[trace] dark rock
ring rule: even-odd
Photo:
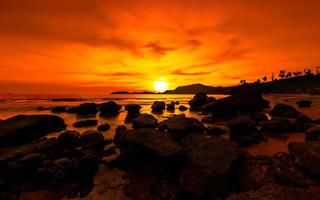
[[[313,127],[309,129],[305,132],[305,140],[308,141],[319,141],[320,139],[320,127]]]
[[[105,103],[102,103],[99,107],[100,112],[100,116],[105,117],[112,117],[119,114],[119,110],[120,111],[122,106],[117,104],[115,101],[109,101]]]
[[[211,199],[220,197],[221,198],[227,196],[232,190],[233,181],[230,179],[235,163],[239,156],[239,151],[235,146],[221,137],[201,135],[199,134],[194,134],[185,138],[182,142],[182,144],[185,149],[189,162],[181,171],[179,177],[180,184],[184,190],[192,195],[196,199]]]
[[[314,142],[295,142],[289,143],[288,147],[289,151],[289,154],[294,157],[296,165],[300,168],[307,172],[317,176],[320,176],[320,144],[319,140]]]
[[[61,146],[65,147],[69,147],[71,148],[79,144],[80,142],[80,133],[76,131],[66,130],[68,131],[66,131],[62,133],[58,136],[58,141]]]
[[[165,102],[163,101],[154,101],[151,107],[152,111],[152,112],[157,113],[162,113],[165,108]]]
[[[215,114],[217,116],[233,116],[239,112],[244,113],[250,113],[260,111],[265,108],[269,108],[269,103],[267,100],[263,99],[262,95],[260,93],[252,92],[241,92],[243,93],[234,94],[230,96],[208,103],[202,106],[202,110],[207,112],[211,112]]]
[[[201,122],[209,124],[216,124],[217,120],[218,119],[213,116],[207,116],[203,118],[202,117]]]
[[[230,140],[238,141],[242,145],[250,145],[256,143],[258,143],[263,137],[258,131],[254,120],[253,120],[248,116],[238,116],[240,117],[236,117],[229,120],[228,125],[230,129]]]
[[[174,111],[175,109],[175,104],[176,103],[172,102],[171,103],[166,105],[166,109],[169,111]]]
[[[126,126],[122,125],[120,126],[118,126],[115,131],[115,135],[114,136],[113,141],[117,146],[121,145],[119,139],[121,136],[123,134],[127,132],[127,130]]]
[[[67,108],[64,106],[55,106],[57,107],[53,107],[51,110],[52,113],[62,113],[67,111]]]
[[[104,138],[103,134],[100,133],[100,132],[92,130],[88,130],[88,131],[83,132],[80,137],[80,141],[85,144],[103,144],[104,142]]]
[[[73,126],[78,128],[82,127],[95,126],[99,123],[98,122],[97,120],[84,120],[76,122],[73,124]]]
[[[278,104],[276,104],[270,112],[270,115],[273,116],[280,117],[295,118],[302,113],[299,112],[293,107],[292,106],[281,103]]]
[[[218,136],[225,134],[228,132],[228,128],[224,126],[212,125],[214,126],[209,126],[206,130],[207,134],[211,135]]]
[[[307,115],[301,114],[296,117],[296,122],[301,123],[314,123],[314,120],[313,120],[309,117]]]
[[[140,105],[136,104],[127,104],[129,105],[125,105],[125,110],[129,111],[128,112],[128,116],[129,115],[139,114],[140,113],[140,109],[142,108]]]
[[[208,97],[206,93],[202,92],[199,93],[197,93],[189,102],[191,112],[192,111],[200,111],[202,106],[205,104],[206,104]]]
[[[108,131],[110,128],[110,124],[106,123],[105,124],[99,125],[97,128],[98,131],[103,131],[101,132]]]
[[[83,103],[78,106],[74,108],[73,108],[75,113],[79,116],[84,116],[82,117],[88,116],[92,116],[96,115],[96,114],[98,111],[98,105],[94,103]],[[71,111],[70,109],[69,112]]]
[[[296,128],[294,124],[289,120],[285,118],[280,118],[273,118],[269,121],[264,121],[259,123],[262,129],[260,130],[264,133],[284,133],[295,132],[296,130]]]
[[[176,104],[174,105],[179,105],[181,103],[178,101],[173,102]]]
[[[227,198],[225,199],[228,200],[307,200],[311,199],[315,200],[319,200],[320,193],[320,189],[318,188],[310,188],[306,189],[293,187],[289,186],[284,186],[276,184],[268,184],[258,189],[260,190],[244,192],[239,194],[233,194]]]
[[[306,130],[312,127],[312,123],[314,123],[314,121],[310,118],[307,116],[303,114],[301,114],[297,116],[295,121],[294,124],[296,128],[296,131],[301,132]]]
[[[178,109],[181,111],[184,111],[189,109],[185,106],[184,105],[180,105]]]
[[[158,123],[157,119],[152,115],[148,114],[143,114],[141,115],[135,119],[134,120],[133,124],[133,128],[137,129],[140,128],[156,128]]]
[[[296,102],[299,107],[302,108],[310,108],[312,103],[312,101],[308,100],[303,100]]]
[[[205,129],[204,125],[198,120],[194,118],[189,118],[184,116],[176,115],[177,116],[170,117],[166,120],[162,121],[158,126],[159,130],[166,131],[177,141],[178,141],[185,137],[186,136],[191,133],[202,133]]]
[[[267,115],[261,112],[257,112],[252,114],[251,113],[251,118],[257,123],[264,121],[268,121],[268,119]]]
[[[63,119],[57,116],[53,115],[19,115],[0,122],[0,147],[7,147],[17,145],[25,144],[31,142],[40,138],[52,132],[63,130],[66,126]]]

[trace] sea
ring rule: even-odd
[[[151,106],[154,101],[164,101],[167,103],[178,101],[182,105],[188,106],[188,101],[194,96],[187,94],[131,94],[89,95],[44,95],[34,94],[28,95],[4,94],[0,96],[0,119],[5,119],[22,114],[28,115],[33,114],[52,114],[50,110],[56,106],[76,106],[82,103],[90,102],[101,103],[112,100],[123,106],[122,110],[118,116],[111,118],[102,118],[98,116],[92,117],[99,121],[99,124],[108,123],[112,126],[109,131],[104,132],[105,138],[113,138],[117,125],[126,125],[129,129],[131,125],[125,123],[126,112],[124,109],[124,105],[129,104],[138,104],[142,106],[141,113],[147,113],[151,114]],[[314,119],[320,119],[320,95],[296,94],[270,94],[263,97],[270,101],[270,105],[273,106],[277,103],[283,103],[291,105],[295,107],[301,112]],[[298,141],[304,141],[304,133],[290,133],[273,136],[269,136],[268,140],[256,145],[251,146],[248,150],[251,153],[256,155],[260,154],[267,155],[271,155],[279,151],[287,152],[287,146],[289,142]],[[160,122],[175,114],[184,114],[188,117],[193,117],[200,120],[207,115],[198,112],[180,111],[177,109],[173,112],[166,111],[162,114],[157,115],[153,114],[158,120]],[[68,130],[76,130],[80,132],[96,128],[97,127],[77,128],[73,127],[73,123],[82,119],[73,114],[63,113],[57,114],[64,119]],[[300,100],[311,100],[313,103],[311,108],[298,108],[296,102]],[[208,95],[219,99],[227,96],[225,95]],[[48,137],[57,137],[60,133],[59,132],[48,135]],[[267,114],[270,110],[265,110]],[[209,126],[209,124],[204,125]]]

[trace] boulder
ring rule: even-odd
[[[206,127],[206,133],[209,135],[220,136],[227,133],[228,131],[228,127],[225,126],[213,125],[211,127],[210,125],[207,129]]]
[[[313,127],[309,129],[305,132],[305,140],[308,141],[319,141],[320,139],[320,127]]]
[[[206,93],[202,92],[199,93],[197,93],[189,102],[191,112],[192,111],[200,111],[202,106],[205,104],[215,100],[214,98],[209,99],[209,100],[208,102],[208,97]]]
[[[276,104],[270,112],[270,115],[273,116],[278,117],[295,118],[299,115],[302,114],[293,107],[289,105],[281,103],[277,104]]]
[[[119,110],[120,111],[122,106],[117,104],[115,101],[109,101],[105,103],[103,103],[99,106],[100,114],[101,117],[112,117],[119,114]]]
[[[77,115],[81,117],[92,116],[96,115],[97,111],[98,113],[97,107],[98,109],[98,105],[94,103],[83,103],[76,107],[69,109],[68,113],[69,112],[72,112],[77,114]]]
[[[80,143],[80,133],[76,131],[66,130],[68,131],[65,131],[58,136],[58,141],[61,146],[66,147],[72,148]]]
[[[298,188],[290,186],[284,186],[277,184],[267,184],[260,188],[259,190],[253,191],[244,192],[239,194],[233,194],[229,196],[226,200],[307,200],[311,199],[315,200],[319,200],[320,192],[320,188]]]
[[[320,141],[311,142],[307,141],[308,142],[293,142],[288,144],[289,153],[294,159],[297,166],[307,172],[316,176],[320,176]]]
[[[128,115],[132,115],[139,114],[140,113],[140,109],[142,108],[140,105],[136,104],[128,104],[126,105],[125,106],[125,110],[127,110],[128,114]]]
[[[174,111],[175,109],[175,104],[176,103],[172,102],[166,105],[166,109],[169,111]]]
[[[264,121],[259,123],[259,124],[261,127],[261,131],[264,133],[272,133],[270,134],[279,133],[285,133],[294,132],[296,131],[296,127],[293,122],[285,118],[277,117],[278,118],[273,118],[269,121]]]
[[[148,114],[143,114],[141,115],[135,119],[134,120],[133,124],[133,128],[137,129],[140,128],[156,128],[158,123],[157,119],[152,115]]]
[[[248,116],[239,116],[233,118],[228,121],[228,125],[230,130],[229,136],[231,141],[232,140],[237,141],[242,145],[250,145],[256,143],[258,143],[264,137],[258,131],[255,121],[253,120]]]
[[[108,131],[110,128],[110,124],[106,123],[104,124],[102,124],[97,127],[97,130],[103,132]]]
[[[262,112],[256,112],[251,114],[251,118],[257,123],[264,121],[268,121],[268,116]]]
[[[269,108],[269,102],[263,98],[261,94],[256,92],[242,92],[240,93],[234,94],[230,96],[208,103],[202,106],[202,110],[207,112],[211,112],[215,114],[217,116],[233,116],[239,112],[244,113],[250,113],[260,111],[265,108]]]
[[[103,144],[104,142],[104,138],[103,134],[100,133],[100,132],[93,130],[90,130],[83,132],[80,137],[80,142],[86,144]]]
[[[177,108],[181,111],[189,110],[188,109],[186,106],[182,105],[181,105]]]
[[[31,142],[40,138],[50,133],[63,130],[66,126],[63,119],[57,116],[53,115],[20,115],[1,121],[0,122],[0,147],[7,147],[17,145],[25,144]]]
[[[67,111],[67,108],[64,106],[55,106],[57,107],[53,107],[51,110],[52,113],[62,113]]]
[[[76,122],[73,124],[73,126],[78,128],[91,126],[95,126],[99,123],[98,122],[97,120],[84,120]]]
[[[312,104],[312,101],[308,100],[301,100],[297,102],[296,102],[299,107],[302,108],[310,108]]]
[[[191,133],[202,133],[205,129],[204,125],[198,120],[194,118],[189,118],[182,115],[176,115],[172,117],[170,117],[166,120],[162,121],[158,126],[159,130],[165,131],[169,133],[177,142],[186,136]]]
[[[173,102],[176,104],[174,105],[179,105],[181,103],[178,101]]]
[[[165,106],[166,106],[164,101],[154,101],[151,107],[152,111],[152,112],[157,113],[162,113],[165,108]]]
[[[189,160],[186,166],[181,171],[179,175],[179,180],[182,188],[196,199],[210,199],[227,197],[232,190],[233,180],[231,180],[231,175],[233,172],[234,167],[239,156],[239,151],[237,147],[233,145],[222,137],[210,136],[199,134],[193,134],[183,139],[182,144]]]
[[[117,127],[115,131],[115,136],[114,134],[113,142],[118,146],[120,146],[121,145],[119,139],[121,136],[123,134],[127,132],[127,130],[126,126],[122,125],[121,125]]]

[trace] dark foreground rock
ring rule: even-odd
[[[198,93],[189,101],[190,108],[190,111],[201,111],[201,107],[206,104],[211,102],[215,101],[215,98],[211,97],[211,98],[208,97],[206,93],[202,92]]]
[[[313,127],[309,129],[305,132],[305,140],[308,141],[319,141],[320,139],[320,127]]]
[[[52,113],[62,113],[67,111],[67,108],[64,106],[55,106],[57,107],[53,107],[51,110]]]
[[[165,106],[166,106],[164,101],[154,101],[151,107],[153,113],[162,113],[165,108]]]
[[[243,92],[241,93],[235,94],[209,103],[202,106],[202,110],[207,112],[211,112],[215,114],[217,116],[233,116],[239,112],[244,113],[250,113],[258,111],[260,111],[265,108],[269,108],[269,103],[267,100],[263,99],[262,95],[260,93],[252,92]]]
[[[67,148],[71,148],[78,145],[80,142],[80,133],[76,131],[72,131],[69,130],[65,131],[58,136],[58,141],[60,145]]]
[[[301,108],[310,108],[312,104],[312,101],[308,100],[301,100],[297,102],[297,105]]]
[[[295,124],[291,121],[286,118],[280,117],[276,117],[278,118],[273,118],[269,121],[264,121],[259,123],[259,124],[261,127],[261,131],[266,134],[271,134],[288,133],[297,131]]]
[[[73,126],[78,128],[91,126],[95,126],[99,123],[98,122],[97,120],[84,120],[76,122],[73,124]]]
[[[131,122],[140,115],[140,110],[142,107],[140,105],[136,104],[129,104],[125,106],[125,110],[127,110],[126,122],[130,123]]]
[[[213,126],[208,126],[210,127],[206,128],[206,133],[210,135],[219,136],[227,133],[228,132],[228,128],[227,126],[211,125]]]
[[[6,120],[0,121],[0,147],[7,147],[17,145],[25,144],[31,142],[40,138],[50,133],[63,130],[66,126],[63,119],[57,116],[53,115],[20,115],[13,117]]]
[[[157,119],[152,115],[148,114],[143,114],[141,115],[135,119],[134,118],[133,124],[133,128],[137,129],[138,128],[156,128],[158,123]]]
[[[122,106],[117,104],[115,101],[109,101],[105,103],[103,103],[99,106],[100,114],[101,117],[111,117],[115,116],[119,114],[119,110],[120,111]]]
[[[182,105],[181,105],[177,108],[181,111],[189,110],[188,109],[186,106]]]
[[[293,107],[292,106],[281,103],[277,104],[276,104],[270,112],[270,115],[273,116],[278,117],[295,118],[299,115],[302,114]]]
[[[100,131],[105,132],[103,131],[108,131],[110,128],[110,124],[106,123],[104,124],[102,124],[97,127],[97,130]]]
[[[98,105],[95,103],[83,103],[76,107],[70,108],[66,111],[70,113],[74,113],[76,114],[80,117],[95,116],[98,111]]]
[[[210,199],[227,196],[233,190],[233,182],[231,179],[231,174],[239,155],[238,149],[229,142],[220,137],[212,136],[208,136],[195,134],[187,137],[182,141],[183,147],[184,147],[189,160],[188,164],[184,167],[180,173],[179,180],[181,185],[184,190],[192,195],[196,199]]]
[[[166,105],[166,110],[170,112],[173,112],[175,109],[175,102],[172,102]]]

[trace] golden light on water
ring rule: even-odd
[[[158,92],[163,92],[167,90],[168,90],[168,83],[164,80],[166,79],[161,79],[159,80],[154,82],[154,89]]]

